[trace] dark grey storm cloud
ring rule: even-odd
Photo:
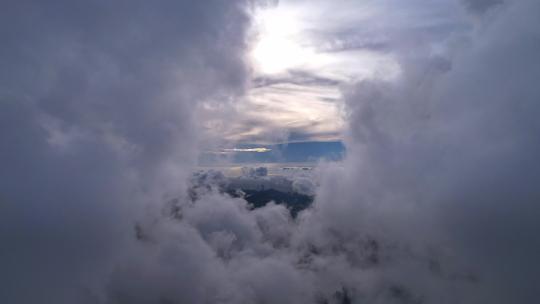
[[[11,1],[0,14],[0,144],[0,299],[10,303],[460,303],[535,303],[539,295],[534,282],[540,271],[535,260],[540,252],[539,228],[539,135],[540,23],[540,3],[534,0],[508,1],[496,13],[469,33],[462,29],[432,37],[410,29],[402,39],[412,43],[389,44],[402,71],[392,80],[371,79],[349,85],[344,93],[347,113],[347,157],[341,164],[323,164],[313,172],[320,186],[313,206],[293,220],[285,207],[273,204],[252,211],[245,200],[219,194],[220,174],[206,176],[197,188],[185,183],[197,154],[198,131],[194,111],[200,101],[229,99],[242,92],[247,74],[243,61],[249,2],[213,1],[46,2]]]

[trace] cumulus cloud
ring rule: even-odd
[[[440,284],[427,284],[421,270],[401,269],[396,275],[414,272],[417,276],[406,283],[417,294],[424,294],[424,301],[440,303],[459,296],[458,302],[532,302],[536,293],[530,279],[539,270],[534,261],[540,245],[532,234],[538,229],[535,219],[540,211],[536,203],[537,190],[534,184],[538,177],[533,155],[537,154],[538,145],[532,138],[538,131],[538,125],[532,117],[539,111],[536,103],[539,93],[533,81],[539,77],[538,53],[538,4],[533,1],[511,2],[488,27],[482,27],[470,37],[469,44],[463,45],[456,52],[454,42],[449,39],[448,53],[429,54],[429,46],[418,46],[419,50],[413,55],[400,57],[404,75],[394,82],[364,81],[350,88],[346,100],[350,115],[347,168],[357,169],[334,173],[335,178],[343,176],[340,183],[329,180],[319,198],[320,208],[328,208],[327,215],[321,218],[337,231],[363,234],[367,231],[388,229],[384,235],[415,244],[422,243],[452,252],[454,262],[464,267],[453,275],[446,274]],[[454,278],[472,282],[469,287],[455,291]],[[335,193],[342,195],[336,204]]]
[[[141,1],[120,2],[100,1],[8,1],[3,4],[0,20],[2,48],[0,52],[0,161],[2,165],[0,176],[0,237],[2,241],[0,292],[2,300],[15,303],[67,303],[96,302],[104,296],[101,291],[113,263],[129,245],[133,234],[133,219],[145,212],[142,206],[170,192],[182,192],[183,178],[187,176],[196,156],[196,123],[191,114],[200,101],[237,94],[243,91],[246,74],[243,57],[245,33],[248,24],[247,3],[240,1],[163,1],[156,3]]]
[[[347,158],[341,166],[323,166],[318,194],[312,209],[301,214],[285,244],[272,257],[283,255],[291,257],[295,264],[288,270],[302,277],[295,290],[302,290],[304,302],[336,303],[359,302],[390,303],[482,303],[534,302],[536,295],[533,277],[540,272],[535,262],[540,246],[535,236],[538,226],[537,186],[538,170],[535,158],[539,151],[534,135],[538,133],[536,100],[540,94],[534,82],[538,77],[538,4],[534,1],[509,2],[488,22],[468,33],[450,31],[434,40],[417,39],[425,33],[410,31],[407,37],[422,43],[401,45],[391,50],[398,58],[402,74],[394,80],[376,79],[366,80],[350,86],[344,93],[348,117]]]
[[[536,299],[535,279],[540,271],[535,262],[540,246],[536,236],[538,209],[538,125],[539,34],[539,4],[532,0],[508,2],[490,21],[468,33],[450,27],[433,36],[411,26],[405,37],[417,43],[389,44],[385,51],[395,54],[402,73],[393,79],[377,77],[348,85],[344,92],[347,115],[347,158],[340,164],[321,164],[317,172],[317,195],[313,206],[293,218],[283,205],[270,204],[252,211],[245,200],[222,194],[215,185],[228,182],[218,171],[195,176],[200,192],[188,192],[185,181],[196,158],[198,130],[193,112],[204,100],[229,101],[244,88],[246,69],[243,63],[244,33],[249,21],[243,1],[164,2],[157,6],[146,2],[77,4],[59,1],[54,3],[12,2],[2,13],[2,60],[0,108],[0,160],[4,169],[0,176],[1,297],[13,303],[303,303],[530,303]],[[314,191],[313,180],[302,175],[289,186],[299,191]],[[249,178],[266,179],[262,173]],[[411,5],[421,15],[421,6]]]

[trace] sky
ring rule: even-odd
[[[353,1],[292,1],[268,2],[256,8],[253,14],[253,23],[248,35],[250,39],[248,47],[247,58],[252,72],[248,81],[246,95],[232,106],[237,115],[234,119],[219,123],[211,120],[207,123],[210,130],[233,142],[266,144],[287,142],[320,141],[325,142],[342,140],[346,114],[342,97],[343,87],[350,83],[372,78],[390,80],[400,76],[401,69],[397,61],[399,49],[420,40],[429,40],[430,48],[436,49],[440,43],[450,35],[463,31],[470,25],[459,3],[439,1],[438,5],[427,6],[421,1],[410,1],[405,5],[395,2]],[[412,41],[406,38],[413,31],[417,32]],[[224,118],[221,114],[216,120]]]
[[[6,0],[0,15],[0,299],[10,303],[131,303],[536,303],[539,295],[536,280],[540,272],[537,260],[540,253],[539,156],[540,2],[533,0],[368,0],[318,1],[290,0],[126,1]],[[280,163],[280,146],[299,159],[327,150],[340,155],[330,161],[315,161],[311,173],[291,182],[309,186],[315,202],[293,219],[283,205],[270,204],[253,210],[243,198],[219,192],[220,174],[210,170],[194,189],[192,173],[198,170],[201,155],[216,154],[247,160],[266,152]]]

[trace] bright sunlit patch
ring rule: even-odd
[[[255,23],[257,34],[257,41],[253,49],[251,54],[257,68],[261,72],[267,74],[273,74],[283,72],[289,69],[302,66],[308,62],[316,60],[316,55],[313,49],[302,44],[300,33],[303,29],[298,14],[293,10],[287,10],[277,7],[260,11],[255,15]]]
[[[226,149],[222,149],[222,152],[251,152],[262,153],[271,151],[271,149],[270,149],[262,147],[260,148],[238,148]]]

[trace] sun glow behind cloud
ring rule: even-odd
[[[305,26],[301,21],[301,17],[298,11],[291,9],[283,9],[278,7],[258,11],[255,16],[255,29],[257,33],[257,39],[251,53],[257,71],[264,74],[273,74],[285,72],[286,70],[303,66],[309,63],[314,63],[322,61],[324,59],[322,55],[316,53],[315,49],[306,44],[306,41],[302,41],[301,33]]]
[[[377,14],[382,13],[366,4],[360,4],[313,3],[306,1],[281,1],[276,5],[259,8],[254,12],[250,40],[250,47],[247,56],[253,72],[252,84],[245,97],[228,110],[234,114],[234,119],[220,120],[220,115],[208,114],[214,121],[205,121],[212,136],[231,142],[256,143],[271,143],[293,141],[339,141],[342,137],[344,122],[342,96],[342,89],[348,84],[372,78],[385,79],[398,78],[400,69],[392,53],[379,49],[385,47],[386,37],[372,33],[366,25],[371,24]],[[332,16],[327,16],[329,11],[333,12]]]

